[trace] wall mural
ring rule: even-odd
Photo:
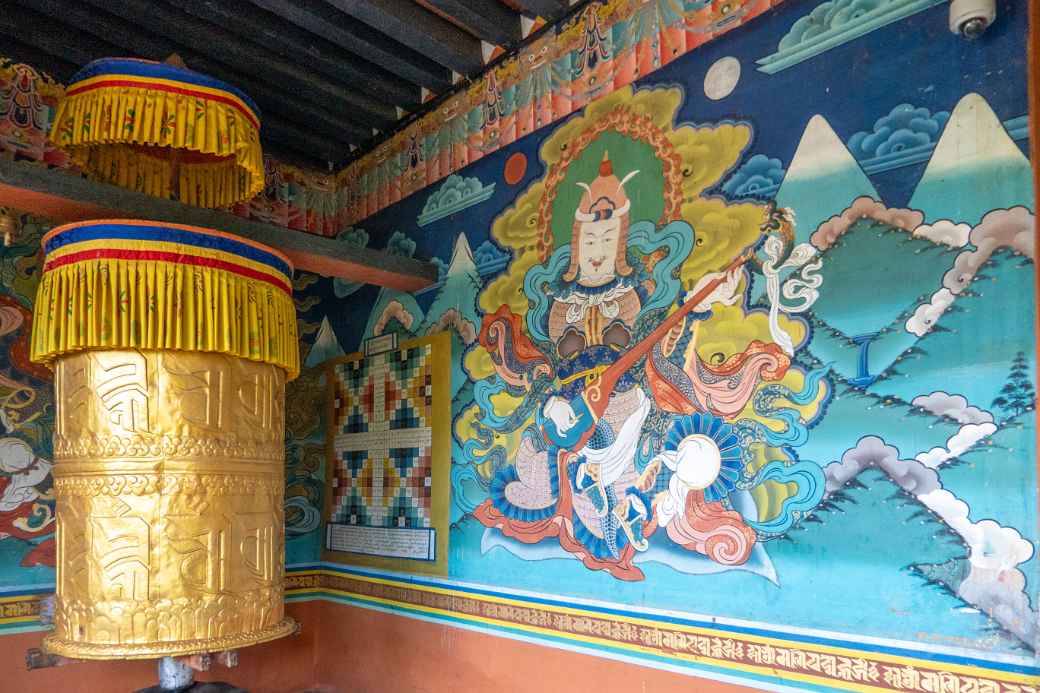
[[[740,33],[587,104],[558,126],[502,147],[439,184],[409,196],[343,233],[343,240],[432,258],[442,268],[438,284],[417,294],[317,282],[313,320],[328,323],[323,355],[353,350],[366,338],[395,331],[403,339],[448,330],[454,344],[451,579],[540,594],[813,628],[957,649],[1033,653],[1037,642],[1034,341],[1033,325],[1034,205],[1026,148],[1024,84],[988,82],[982,75],[991,60],[1022,66],[1023,29],[1013,23],[965,58],[964,80],[947,78],[938,66],[969,49],[945,27],[945,5],[881,2],[862,26],[812,26],[816,16],[844,18],[833,3],[783,8]],[[752,69],[795,29],[814,50],[775,69]],[[869,74],[849,65],[891,46],[901,46]],[[826,32],[838,29],[844,41],[825,45]],[[901,77],[912,65],[922,75],[908,83]],[[1024,19],[1005,3],[1009,23]]]
[[[20,234],[12,244],[0,250],[0,350],[3,367],[0,371],[0,586],[15,579],[31,583],[38,576],[48,576],[55,563],[55,517],[51,475],[52,445],[51,436],[54,412],[50,371],[28,360],[33,304],[41,265],[38,251],[40,238],[49,228],[31,217],[22,216]]]
[[[752,132],[746,124],[724,123],[711,127],[675,126],[679,89],[622,90],[602,99],[547,139],[540,151],[549,168],[544,180],[517,199],[515,209],[538,209],[535,227],[508,212],[494,223],[492,237],[517,252],[506,274],[493,281],[477,298],[484,313],[478,347],[468,353],[465,365],[474,382],[474,404],[460,413],[455,432],[464,445],[456,472],[487,489],[491,497],[468,511],[507,540],[502,545],[524,557],[526,545],[541,545],[551,538],[588,568],[605,570],[620,580],[644,579],[635,560],[654,560],[691,574],[764,562],[758,540],[780,536],[821,500],[825,481],[818,465],[798,461],[792,452],[828,399],[823,370],[809,371],[791,363],[808,330],[787,316],[812,306],[820,282],[810,246],[783,247],[794,235],[786,211],[701,197],[738,159]],[[791,304],[776,299],[769,310],[756,310],[746,301],[752,284],[741,266],[721,276],[716,272],[756,245],[768,225],[777,227],[756,258],[778,290],[780,270],[801,270],[785,284]],[[693,172],[694,151],[710,152],[709,164]],[[722,281],[705,295],[701,289],[715,278]],[[512,444],[491,445],[495,433]],[[696,297],[692,310],[675,320]]]

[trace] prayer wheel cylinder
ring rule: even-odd
[[[68,657],[89,659],[144,658],[236,649],[291,634],[297,625],[284,615],[284,383],[299,371],[289,262],[270,249],[207,230],[139,222],[94,222],[57,228],[44,239],[46,256],[34,323],[33,358],[53,367],[55,384],[54,479],[57,519],[57,567],[54,631],[44,639],[45,650]],[[106,252],[113,243],[125,252]]]

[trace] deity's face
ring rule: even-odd
[[[598,286],[613,280],[616,275],[616,261],[620,236],[620,219],[608,219],[599,221],[580,223],[580,235],[578,246],[579,283],[588,286]]]

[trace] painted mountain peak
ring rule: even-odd
[[[852,154],[823,116],[816,114],[809,120],[790,165],[776,195],[776,201],[779,206],[793,209],[796,215],[797,242],[806,242],[819,225],[830,218],[838,210],[844,209],[858,197],[878,198],[878,193]]]
[[[474,342],[480,325],[480,317],[477,310],[477,299],[483,284],[467,239],[464,233],[459,233],[456,239],[451,260],[448,266],[445,278],[427,312],[427,320],[418,329],[419,333],[427,334],[447,329],[455,329],[466,346]]]
[[[473,273],[477,273],[476,263],[465,233],[459,233],[454,246],[452,256],[447,271],[447,276],[452,276],[460,274]]]
[[[344,352],[326,315],[322,321],[314,343],[305,360],[304,366],[310,368],[318,365],[330,359],[344,355]]]
[[[366,339],[395,331],[401,338],[412,338],[415,334],[415,329],[422,321],[425,315],[412,294],[384,287],[381,288],[367,322],[363,338]]]
[[[908,206],[922,211],[926,221],[948,219],[976,225],[989,210],[1012,207],[1033,198],[1031,169],[1027,159],[1006,131],[1000,120],[983,97],[971,92],[959,101],[953,111]]]

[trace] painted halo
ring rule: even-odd
[[[695,489],[703,488],[705,500],[709,502],[720,502],[733,491],[741,477],[742,461],[739,441],[732,426],[710,413],[698,413],[677,419],[672,425],[665,439],[663,450],[677,452],[679,457],[676,473],[684,484]],[[715,464],[719,465],[717,473],[712,474]]]

